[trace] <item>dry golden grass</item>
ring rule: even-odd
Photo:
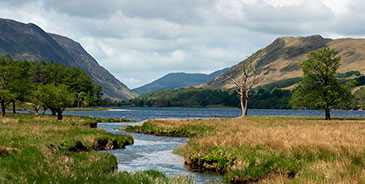
[[[215,129],[210,135],[199,140],[199,144],[206,145],[213,143],[215,146],[222,145],[242,146],[245,145],[253,146],[257,145],[261,145],[275,149],[290,149],[294,147],[316,147],[321,148],[325,147],[333,151],[335,151],[342,147],[360,149],[357,151],[364,151],[365,147],[360,145],[365,145],[365,121],[360,122],[348,121],[334,121],[329,123],[324,121],[309,122],[307,121],[291,121],[247,120],[235,120],[233,121],[215,121],[221,124],[218,129]]]
[[[63,120],[67,121],[71,121],[80,122],[80,123],[85,122],[85,118],[78,117],[72,116],[64,116]],[[54,116],[37,116],[33,118],[33,120],[40,121],[47,121],[56,120],[56,117]]]
[[[68,116],[63,119],[70,121],[85,122],[85,119],[83,119],[79,117]]]
[[[270,120],[248,119],[214,119],[210,120],[187,120],[183,121],[161,120],[155,121],[160,128],[182,127],[194,125],[202,125],[215,127],[214,130],[198,140],[199,145],[214,146],[224,145],[239,146],[250,146],[261,145],[275,149],[290,149],[296,147],[308,147],[327,148],[333,151],[337,151],[342,148],[354,149],[361,152],[365,151],[365,137],[365,120],[335,120],[331,121],[321,120]]]
[[[32,119],[34,120],[39,121],[43,121],[51,120],[55,119],[50,117],[44,116],[37,116]]]
[[[19,120],[14,118],[10,118],[4,117],[5,118],[1,118],[1,122],[4,123],[18,122]]]
[[[234,164],[226,171],[235,170],[246,173],[240,181],[245,181],[245,176],[250,175],[244,170],[251,169],[250,162],[246,157],[257,157],[257,165],[271,157],[275,162],[276,157],[272,157],[272,155],[289,160],[292,159],[300,165],[295,171],[295,176],[294,180],[300,183],[358,183],[365,182],[365,120],[334,120],[330,121],[320,120],[303,120],[292,118],[288,118],[288,120],[281,120],[273,118],[267,120],[258,118],[251,118],[247,119],[222,119],[200,120],[189,120],[181,121],[165,120],[149,121],[155,124],[161,129],[174,127],[183,128],[190,126],[209,126],[215,128],[189,140],[183,151],[186,160],[192,159],[192,155],[200,155],[201,158],[218,153],[234,158]],[[261,183],[289,183],[294,179],[289,177],[285,169],[285,163],[283,167],[279,167],[256,178]],[[280,159],[278,165],[284,163]]]

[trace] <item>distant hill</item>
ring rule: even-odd
[[[153,82],[132,90],[134,92],[141,95],[142,94],[148,93],[160,90],[173,89],[183,88],[187,87],[200,85],[208,82],[214,79],[226,71],[228,68],[211,73],[212,74],[201,74],[179,73],[170,73],[154,81]]]
[[[96,84],[100,84],[103,88],[104,97],[105,97],[117,100],[121,100],[130,99],[136,96],[136,94],[132,92],[122,83],[104,68],[98,64],[96,60],[91,55],[86,52],[80,44],[66,37],[54,34],[47,33],[33,23],[26,24],[6,19],[0,19],[0,57],[5,54],[9,54],[19,60],[39,61],[43,60],[47,62],[54,61],[60,64],[63,64],[67,66],[74,66],[87,72],[94,80]]]
[[[204,88],[188,87],[190,88],[185,88],[162,90],[157,91],[141,95],[138,97],[128,101],[126,105],[137,107],[240,107],[240,101],[237,93],[234,88],[227,89],[211,88]],[[293,90],[304,77],[298,77],[278,81],[273,83],[262,85],[251,90],[250,97],[250,102],[247,106],[251,109],[291,109],[290,99],[293,93]],[[339,73],[338,78],[341,83],[345,83],[351,80],[356,80],[356,87],[354,91],[354,99],[351,108],[352,109],[356,110],[365,108],[365,75],[361,75],[357,70],[344,73]]]
[[[314,51],[324,47],[328,47],[336,49],[339,53],[339,56],[342,58],[341,65],[338,72],[344,73],[350,71],[360,71],[363,75],[365,72],[365,39],[353,39],[349,38],[339,39],[328,39],[318,35],[303,37],[282,37],[278,38],[272,43],[266,47],[258,51],[243,61],[227,70],[224,74],[204,85],[204,87],[219,88],[230,88],[234,86],[229,78],[229,77],[236,78],[240,75],[241,71],[242,65],[251,61],[255,61],[259,75],[260,81],[259,85],[269,84],[274,82],[297,77],[302,77],[303,75],[299,65],[306,59],[308,52]]]

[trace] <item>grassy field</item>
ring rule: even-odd
[[[320,118],[260,117],[251,117],[244,119],[224,119],[175,121],[171,120],[154,120],[146,122],[142,127],[126,127],[125,130],[159,135],[178,136],[190,136],[188,143],[175,152],[184,155],[186,165],[195,171],[219,173],[224,174],[224,181],[234,183],[247,183],[251,182],[270,183],[365,183],[365,119],[357,118],[340,118],[330,121],[320,120]]]
[[[100,150],[122,148],[126,145],[133,144],[133,137],[129,135],[115,135],[96,128],[90,128],[90,124],[93,124],[98,121],[106,122],[112,120],[100,118],[65,116],[63,121],[56,120],[56,117],[45,115],[39,116],[20,114],[7,114],[6,118],[0,118],[0,183],[190,183],[194,182],[186,176],[167,177],[161,173],[156,171],[148,171],[135,173],[117,172],[117,162],[114,156],[106,153],[96,152]]]

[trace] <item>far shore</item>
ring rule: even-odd
[[[92,107],[88,108],[66,108],[65,111],[130,111],[132,110],[124,109],[118,109],[103,107]]]

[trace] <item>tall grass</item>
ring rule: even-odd
[[[99,129],[91,128],[86,124],[95,122],[95,118],[66,116],[64,120],[60,121],[56,120],[56,117],[51,116],[15,115],[9,115],[5,118],[0,118],[0,183],[193,183],[192,179],[186,176],[167,177],[161,173],[156,171],[150,171],[134,173],[117,172],[117,161],[114,156],[106,153],[96,152],[96,150],[122,148],[124,145],[133,144],[133,137],[129,135],[114,135]]]
[[[254,117],[243,119],[220,119],[175,121],[167,120],[149,121],[149,126],[153,126],[160,132],[171,129],[189,131],[189,127],[210,127],[199,133],[195,132],[184,148],[180,148],[177,152],[183,154],[188,167],[195,171],[223,173],[226,182],[237,182],[288,183],[365,183],[365,119],[323,121],[312,118]]]

